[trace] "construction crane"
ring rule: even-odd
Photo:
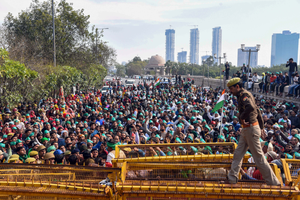
[[[206,52],[206,55],[208,55],[207,52],[212,52],[210,51],[199,51],[202,52]]]
[[[197,28],[199,26],[197,25],[188,25],[190,26],[194,26],[194,28]]]

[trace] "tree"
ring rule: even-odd
[[[96,87],[95,88],[102,86],[103,82],[103,80],[107,74],[107,69],[101,65],[99,65],[93,64],[85,74],[84,76],[86,81],[86,85],[84,85],[86,89],[88,89],[92,87]]]
[[[125,66],[121,64],[119,64],[117,62],[116,66],[117,72],[116,70],[116,75],[119,76],[124,77],[126,72]]]
[[[144,69],[148,62],[146,61],[142,61],[141,58],[136,56],[137,57],[134,57],[132,61],[130,61],[125,65],[126,73],[128,76],[137,75],[142,75],[144,73]]]
[[[210,67],[214,65],[214,60],[213,56],[209,56],[204,62],[206,64]]]
[[[173,63],[171,67],[171,71],[172,75],[176,75],[178,71],[178,63]]]
[[[56,50],[56,55],[57,65],[69,65],[77,68],[78,69],[85,69],[92,65],[90,64],[100,64],[105,67],[110,66],[111,60],[115,59],[115,50],[111,48],[106,44],[101,42],[102,32],[99,34],[96,28],[92,26],[92,31],[90,31],[89,20],[89,16],[84,14],[84,10],[74,10],[72,6],[65,0],[61,0],[55,7],[55,11],[56,15],[55,20]],[[52,36],[52,15],[51,0],[40,2],[37,0],[33,0],[28,10],[22,10],[16,18],[10,12],[6,17],[3,24],[6,30],[5,39],[8,45],[8,50],[13,58],[18,60],[30,66],[36,64],[37,60],[41,60],[42,64],[51,64],[53,59]]]
[[[73,67],[67,66],[57,66],[50,74],[46,76],[45,81],[43,85],[43,89],[42,91],[44,96],[54,96],[59,93],[58,92],[61,86],[65,89],[64,90],[65,95],[67,95],[71,94],[72,88],[72,87],[78,83],[81,85],[84,85],[84,77],[82,72]]]
[[[166,67],[165,71],[167,75],[171,75],[170,74],[171,69],[170,69],[172,65],[172,63],[169,59],[165,64],[164,66]]]
[[[7,51],[3,49],[0,49],[0,99],[1,103],[5,106],[10,107],[16,106],[20,102],[25,100],[32,94],[28,92],[32,87],[32,84],[35,79],[38,78],[38,72],[31,70],[23,64],[17,61],[10,59]]]
[[[135,56],[133,59],[133,63],[134,62],[142,61],[140,57],[139,56]]]

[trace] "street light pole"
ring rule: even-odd
[[[216,53],[215,55],[214,53],[214,58],[217,59],[218,58],[219,59],[220,73],[220,88],[222,89],[223,88],[222,85],[222,80],[221,73],[222,75],[221,64],[221,59],[225,59],[226,57],[226,53],[223,53],[223,57],[219,56],[221,57],[217,57]]]
[[[55,36],[55,18],[54,14],[55,16],[54,5],[54,0],[52,0],[52,14],[53,30],[53,64],[55,68],[56,66],[56,51]]]
[[[203,79],[205,76],[205,69],[204,65],[205,63],[205,59],[202,60],[203,70]]]
[[[242,52],[249,52],[248,59],[248,64],[247,73],[248,71],[247,78],[247,88],[246,88],[248,91],[249,87],[249,75],[250,73],[249,74],[250,68],[250,64],[251,52],[258,52],[260,49],[260,44],[257,44],[256,46],[256,50],[252,50],[250,49],[246,50],[245,48],[245,44],[241,44],[241,48]]]

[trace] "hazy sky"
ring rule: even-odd
[[[237,50],[243,42],[247,46],[254,46],[261,43],[261,49],[258,56],[258,64],[263,65],[270,66],[271,48],[271,38],[273,33],[280,33],[284,30],[288,30],[300,33],[299,14],[300,4],[300,0],[66,0],[72,4],[75,9],[84,9],[85,14],[90,16],[91,25],[101,28],[107,27],[110,30],[105,30],[103,40],[108,42],[110,46],[116,49],[118,62],[127,61],[137,55],[144,59],[148,58],[156,54],[163,56],[165,59],[165,29],[172,27],[175,31],[175,56],[177,60],[177,52],[181,51],[181,47],[189,52],[189,37],[190,29],[197,25],[200,32],[200,56],[205,55],[206,51],[211,52],[212,36],[212,27],[222,26],[222,53],[227,53],[227,60],[236,65],[237,61]],[[0,22],[2,23],[5,16],[10,12],[16,15],[21,11],[29,7],[31,0],[0,0]]]

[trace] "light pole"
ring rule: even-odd
[[[213,59],[214,58],[210,57],[209,58],[205,59],[201,60],[203,61],[203,68],[204,72],[203,75],[205,78],[205,71],[204,64],[207,64],[208,72],[208,87],[209,85],[209,78],[210,80],[209,73],[209,63],[208,65],[207,60],[209,59],[210,63],[211,61],[212,63]]]
[[[203,79],[205,76],[205,69],[204,65],[206,60],[204,59],[202,60],[203,70]]]
[[[56,66],[56,51],[55,36],[55,15],[54,4],[54,0],[52,0],[52,14],[53,30],[53,64],[55,68]]]
[[[226,53],[223,53],[223,57],[219,56],[221,57],[217,57],[216,53],[215,55],[214,53],[214,58],[217,59],[218,58],[219,59],[220,71],[220,86],[222,90],[223,86],[222,88],[222,83],[221,72],[222,74],[221,65],[221,59],[225,59],[226,57]]]
[[[260,49],[260,44],[257,44],[256,46],[256,50],[253,50],[250,48],[246,50],[245,48],[245,44],[241,44],[241,48],[242,52],[249,52],[248,60],[248,64],[247,73],[248,71],[247,78],[247,91],[248,89],[249,82],[249,78],[250,64],[251,52],[258,52]]]
[[[98,48],[97,50],[98,42],[98,28],[96,28],[96,62],[98,59],[97,60],[98,57]],[[108,29],[110,28],[99,28],[101,30]]]

